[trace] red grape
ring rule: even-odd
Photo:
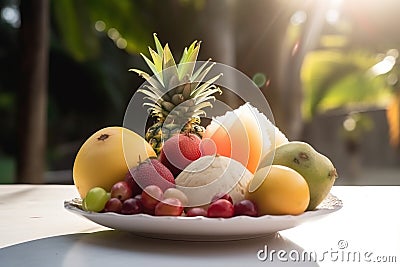
[[[154,185],[150,185],[146,187],[145,188],[142,192],[141,197],[141,201],[145,209],[150,210],[150,211],[155,209],[156,206],[160,201],[163,197],[163,193],[159,186]]]
[[[179,216],[182,214],[183,210],[183,206],[180,200],[176,198],[167,198],[158,203],[155,208],[155,215],[158,216]]]
[[[111,198],[117,198],[121,200],[122,202],[131,197],[132,196],[132,192],[131,188],[127,182],[125,181],[119,181],[112,186],[111,191]]]
[[[116,198],[112,198],[108,200],[105,205],[104,212],[111,212],[120,213],[122,208],[122,203],[120,199]]]
[[[256,205],[251,201],[246,199],[239,202],[234,205],[234,215],[236,216],[243,215],[255,217],[258,216],[258,213]]]
[[[229,201],[225,199],[219,199],[210,204],[210,205],[207,211],[207,216],[213,218],[219,218],[217,217],[224,218],[229,218],[233,216],[234,214],[234,208],[233,204]]]
[[[143,213],[150,215],[155,215],[155,208],[151,209],[144,208]]]
[[[206,218],[207,214],[207,211],[205,209],[197,207],[189,209],[186,213],[186,216],[190,217],[201,216],[205,216]]]
[[[124,181],[127,182],[132,191],[132,195],[134,195],[141,194],[142,190],[142,189],[136,182],[132,176],[131,171],[128,171],[125,177]]]
[[[230,195],[226,193],[218,193],[212,197],[211,203],[212,203],[219,199],[225,199],[232,203],[233,205],[233,201]]]
[[[127,215],[137,214],[142,213],[143,209],[142,203],[137,199],[133,198],[128,198],[130,199],[125,200],[122,205],[121,213]]]

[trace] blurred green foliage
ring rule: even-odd
[[[305,97],[303,103],[303,111],[306,118],[310,119],[319,112],[323,112],[331,109],[335,109],[341,107],[363,106],[364,108],[368,105],[377,106],[386,106],[392,95],[392,89],[386,81],[386,75],[376,76],[369,73],[370,68],[379,62],[375,54],[370,52],[358,50],[352,50],[348,51],[333,49],[335,50],[328,49],[326,50],[317,50],[309,53],[305,58],[302,69],[302,78]]]
[[[212,18],[225,16],[228,12],[223,5],[228,3],[237,5],[231,31],[234,35],[235,59],[239,69],[252,77],[256,73],[262,73],[263,83],[268,76],[268,95],[279,95],[276,78],[279,69],[289,68],[277,64],[281,54],[289,55],[288,65],[293,63],[293,54],[298,44],[304,57],[301,69],[302,84],[297,83],[298,73],[296,68],[284,78],[295,80],[289,90],[303,90],[303,114],[306,119],[310,119],[318,113],[332,109],[357,105],[367,105],[386,104],[393,93],[393,86],[387,83],[388,75],[370,76],[367,71],[378,62],[377,54],[398,44],[397,9],[387,5],[372,6],[363,11],[350,3],[342,16],[349,21],[322,27],[321,33],[315,34],[317,47],[302,47],[302,37],[316,25],[311,25],[312,17],[319,15],[318,10],[304,3],[287,0],[262,1],[258,0],[234,1],[221,1],[217,12],[212,12],[218,4],[211,0],[85,0],[50,0],[50,45],[48,99],[48,169],[71,169],[74,154],[85,139],[96,130],[106,126],[122,124],[125,109],[131,97],[144,80],[127,70],[131,68],[147,69],[139,53],[147,54],[147,46],[152,44],[152,33],[157,32],[163,43],[169,41],[175,57],[179,57],[183,47],[195,40],[204,40],[208,37],[210,42],[204,42],[202,49],[206,53],[203,59],[218,56],[212,53],[216,43],[226,35],[224,27],[214,28],[209,24]],[[0,18],[0,126],[0,177],[9,181],[15,165],[13,159],[16,153],[16,116],[18,80],[24,78],[18,76],[18,29]],[[290,26],[290,16],[297,10],[302,10],[310,16],[302,25]],[[384,10],[388,21],[369,16],[378,8]],[[0,8],[18,5],[19,0],[0,0]],[[371,28],[364,25],[365,19],[375,26]],[[396,65],[391,73],[399,72]]]
[[[127,44],[126,51],[132,53],[138,53],[146,50],[146,45],[151,42],[151,30],[154,25],[153,21],[144,10],[155,4],[155,1],[132,1],[128,0],[110,1],[102,1],[90,0],[86,1],[72,0],[58,0],[52,2],[52,7],[51,12],[53,16],[58,35],[64,49],[70,53],[76,60],[81,61],[96,58],[101,52],[99,33],[94,30],[96,22],[104,23],[104,31],[106,32],[111,29],[116,29],[120,36],[126,40]]]
[[[174,37],[170,39],[189,38],[195,34],[193,30],[197,25],[176,32],[176,23],[170,16],[179,15],[183,19],[189,20],[199,10],[203,7],[204,1],[180,1],[134,0],[103,1],[91,0],[84,1],[74,0],[50,0],[50,30],[48,98],[47,169],[71,169],[74,155],[83,141],[95,131],[103,127],[122,124],[125,109],[135,91],[144,82],[140,77],[128,71],[132,67],[143,69],[147,68],[139,53],[147,53],[147,46],[152,43],[152,33],[156,32]],[[14,173],[16,149],[16,116],[18,101],[18,61],[19,57],[18,42],[18,26],[14,26],[0,18],[0,101],[0,116],[1,122],[0,141],[0,182],[9,182]],[[0,11],[9,6],[18,12],[18,0],[0,0]],[[179,46],[173,48],[174,52],[182,50]],[[180,44],[186,45],[186,41]]]

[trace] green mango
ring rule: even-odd
[[[273,165],[283,165],[293,169],[302,175],[308,184],[310,192],[310,201],[307,210],[313,210],[323,201],[330,191],[338,175],[336,170],[329,158],[318,152],[310,145],[308,143],[296,141],[293,141],[279,146],[268,154],[265,157],[261,162],[259,168],[261,168],[271,164],[271,160]]]

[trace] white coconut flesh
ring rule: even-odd
[[[178,176],[175,180],[176,188],[185,193],[189,201],[187,207],[193,207],[208,205],[213,197],[218,193],[229,193],[234,203],[236,203],[244,199],[245,193],[248,185],[253,176],[242,164],[237,161],[227,157],[216,155],[218,156],[205,156],[198,159],[186,167]]]
[[[246,103],[245,106],[247,106],[253,113],[256,117],[258,123],[263,137],[263,143],[262,158],[272,149],[280,145],[288,142],[288,140],[286,136],[279,130],[279,128],[274,125],[263,113],[259,112],[257,108],[253,107],[250,103]],[[275,143],[275,146],[270,145]]]

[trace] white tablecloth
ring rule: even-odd
[[[400,187],[391,186],[373,187],[335,186],[331,192],[344,202],[344,208],[318,221],[306,223],[297,227],[280,232],[276,234],[250,240],[219,242],[196,242],[163,240],[141,237],[125,232],[108,229],[69,212],[64,209],[63,202],[78,196],[74,186],[64,185],[0,185],[0,266],[10,267],[19,266],[143,266],[220,266],[224,264],[232,266],[400,266]],[[312,260],[308,259],[308,255],[313,255]]]

